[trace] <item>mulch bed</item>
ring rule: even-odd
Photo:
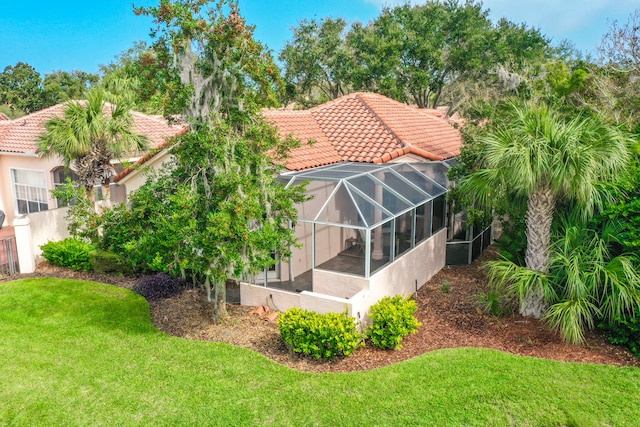
[[[489,348],[520,355],[564,361],[640,367],[640,359],[620,347],[609,344],[605,336],[598,331],[587,331],[585,345],[566,345],[558,336],[539,321],[515,315],[497,317],[486,314],[478,298],[484,291],[486,280],[480,263],[495,256],[495,251],[491,248],[471,265],[446,267],[420,289],[415,296],[418,307],[416,315],[422,324],[418,332],[405,338],[402,349],[397,351],[381,350],[369,345],[356,351],[353,356],[327,361],[319,361],[310,357],[298,356],[289,352],[280,338],[277,325],[251,312],[255,308],[228,303],[229,318],[222,323],[214,323],[203,291],[199,289],[187,289],[177,296],[150,302],[152,320],[157,327],[168,334],[188,339],[223,342],[252,349],[282,364],[298,370],[320,372],[344,372],[371,369],[406,360],[436,349],[467,347]],[[131,289],[137,278],[76,272],[44,264],[40,265],[35,273],[18,277],[67,277],[113,284]]]

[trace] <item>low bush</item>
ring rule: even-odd
[[[165,273],[159,273],[143,277],[137,281],[132,290],[150,301],[157,300],[171,297],[178,294],[184,290],[187,284],[183,279],[174,277]]]
[[[131,273],[133,268],[118,255],[107,251],[97,250],[91,252],[89,256],[92,270],[98,273],[120,273],[124,274]]]
[[[83,270],[88,272],[91,271],[90,254],[97,248],[93,245],[76,238],[68,238],[61,241],[55,242],[48,242],[41,246],[43,257],[51,264],[69,268],[78,271]]]
[[[416,332],[421,325],[415,316],[417,306],[415,301],[399,295],[394,297],[387,296],[380,300],[370,308],[369,316],[372,320],[372,324],[367,330],[367,335],[375,346],[385,349],[392,349],[396,350],[402,348],[401,343],[405,336]]]
[[[337,356],[345,357],[350,355],[358,348],[364,346],[364,335],[358,332],[355,319],[346,313],[331,313],[323,314],[298,308],[291,308],[278,317],[278,324],[282,340],[295,352],[313,356],[319,359],[331,359]]]
[[[609,341],[614,344],[623,346],[629,349],[636,356],[640,357],[640,311],[636,310],[635,315],[626,319],[619,319],[619,321],[613,324],[609,324],[603,323],[598,326],[607,333]]]
[[[508,298],[508,296],[495,290],[484,293],[481,293],[477,295],[478,302],[483,310],[490,315],[498,317],[502,317],[513,314],[513,307],[514,302],[512,298]]]

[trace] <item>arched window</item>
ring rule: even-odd
[[[53,181],[55,188],[59,188],[65,182],[68,177],[73,181],[77,181],[77,174],[72,170],[63,166],[59,166],[52,170]],[[69,205],[60,199],[56,199],[58,207],[63,207]]]

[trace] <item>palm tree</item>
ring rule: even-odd
[[[603,181],[612,181],[626,167],[629,156],[629,140],[616,128],[608,126],[593,118],[582,116],[567,120],[547,106],[528,103],[523,106],[511,105],[509,111],[509,119],[494,131],[478,138],[483,147],[481,168],[462,179],[461,187],[466,195],[486,206],[490,206],[491,199],[499,193],[527,199],[525,271],[505,262],[493,264],[496,268],[490,274],[490,280],[511,284],[520,300],[520,313],[525,316],[541,317],[546,309],[546,302],[553,298],[554,292],[547,276],[549,270],[551,239],[551,227],[556,204],[560,202],[570,202],[579,207],[583,217],[589,217],[596,207],[602,204],[607,195],[601,191]]]
[[[550,265],[552,285],[556,291],[556,298],[549,301],[550,306],[544,317],[551,327],[559,331],[565,341],[572,343],[582,343],[584,339],[583,333],[584,329],[593,329],[596,318],[601,318],[610,324],[615,323],[634,311],[634,307],[640,307],[640,278],[630,257],[616,251],[622,230],[621,222],[614,220],[608,220],[598,226],[591,225],[580,219],[564,214],[560,219],[559,234],[553,245]]]
[[[46,123],[46,132],[40,137],[39,150],[45,158],[59,154],[68,168],[72,163],[78,178],[78,182],[86,188],[91,199],[94,184],[102,184],[107,201],[108,200],[110,179],[116,173],[110,162],[130,152],[146,150],[148,141],[145,136],[137,134],[133,131],[133,119],[126,105],[115,105],[107,103],[105,99],[106,94],[102,89],[93,88],[88,91],[86,102],[76,101],[68,101],[63,117],[56,117]]]

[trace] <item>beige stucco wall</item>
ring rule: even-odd
[[[255,306],[266,305],[275,310],[284,311],[293,307],[300,307],[300,294],[266,287],[260,285],[256,285],[242,282],[240,285],[240,296],[241,304],[251,306]]]
[[[313,270],[313,286],[314,292],[344,298],[350,298],[359,292],[363,290],[369,289],[370,283],[369,279],[363,277],[325,270]]]
[[[38,157],[34,154],[14,154],[0,153],[0,208],[6,213],[6,220],[5,225],[11,225],[17,213],[10,169],[24,169],[40,171],[44,172],[47,188],[50,191],[53,187],[53,170],[63,164],[59,159],[55,158],[46,159]],[[49,192],[48,195],[49,210],[57,207],[56,201]]]
[[[126,188],[126,195],[127,195],[136,190],[146,183],[150,171],[160,171],[164,165],[169,164],[176,160],[169,152],[167,148],[157,154],[143,165],[145,166],[135,170],[120,180],[117,184]]]
[[[28,214],[31,221],[31,243],[36,262],[36,264],[43,260],[40,246],[50,241],[60,241],[70,236],[67,228],[67,224],[65,217],[69,208],[68,207],[56,209]]]
[[[408,296],[412,295],[416,290],[420,288],[439,271],[446,265],[446,229],[442,229],[430,238],[422,242],[413,250],[407,252],[386,267],[370,277],[370,282],[368,300],[373,304],[386,295],[394,296],[398,294]]]

